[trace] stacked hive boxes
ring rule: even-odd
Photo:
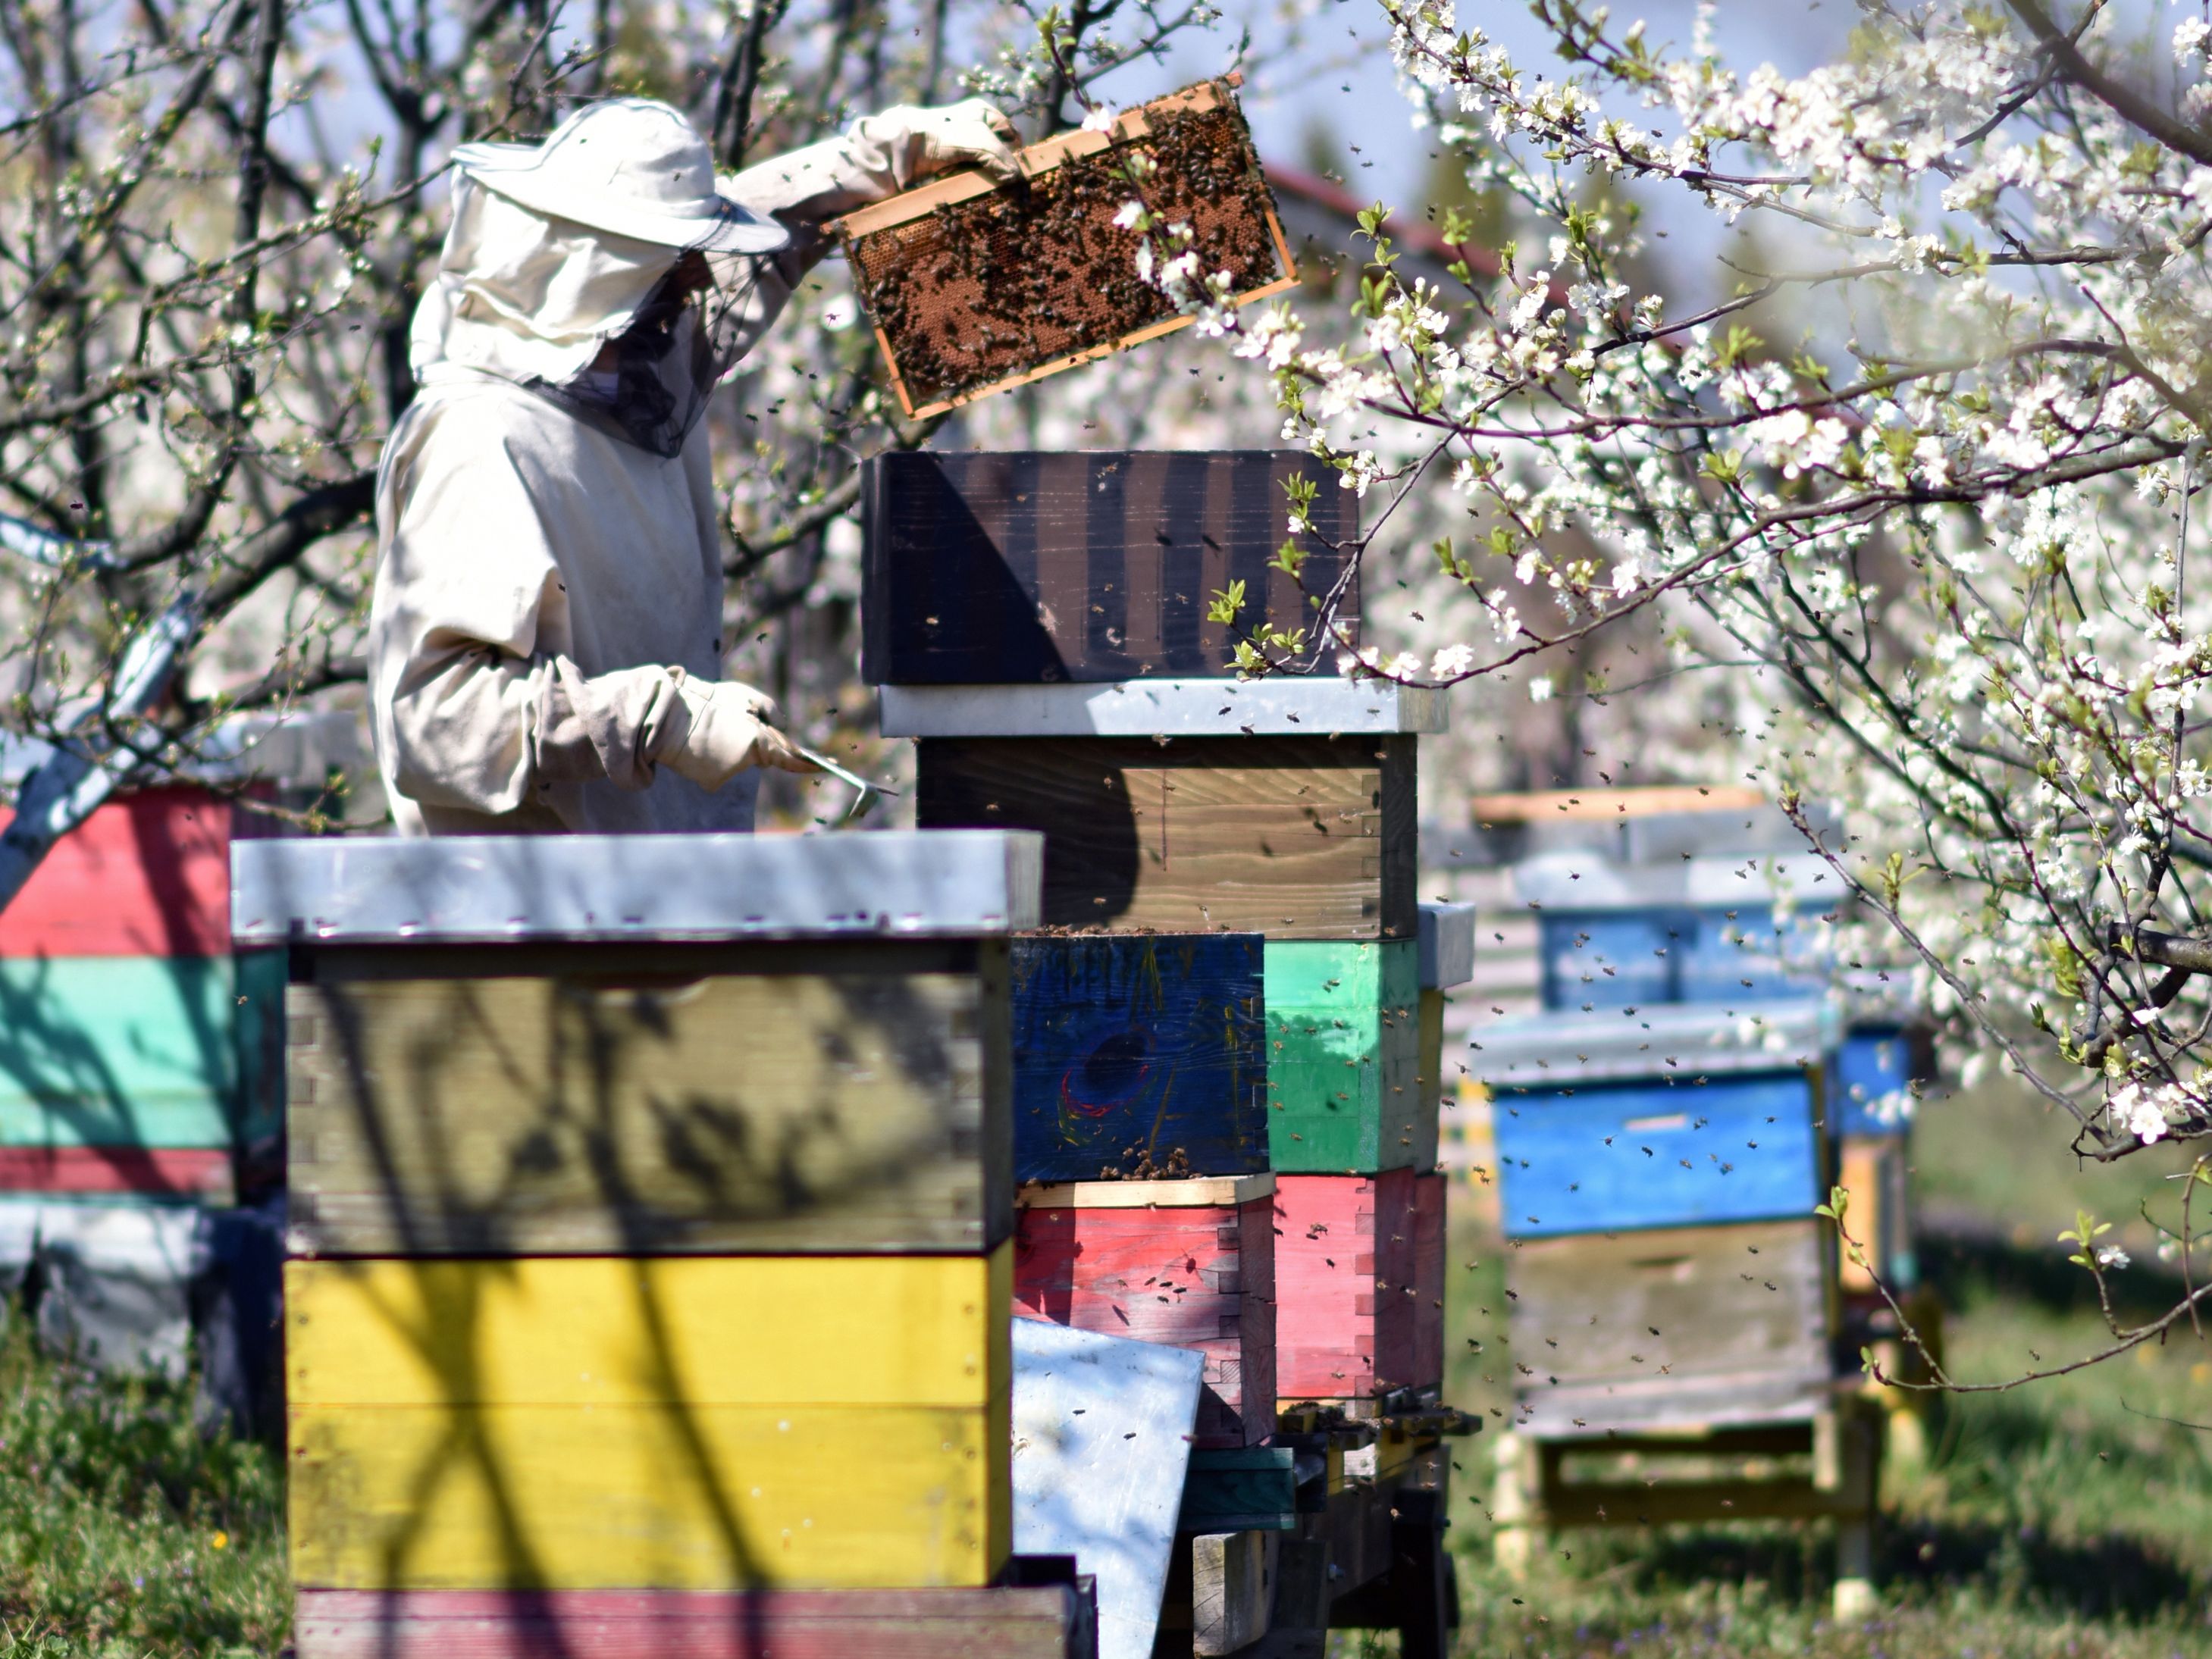
[[[1893,1290],[1910,1290],[1916,1279],[1905,1182],[1915,1087],[1933,1075],[1926,1028],[1900,1016],[1893,998],[1837,973],[1824,937],[1835,878],[1817,854],[1706,850],[1671,857],[1674,842],[1710,849],[1728,847],[1740,812],[1670,813],[1634,838],[1643,860],[1621,866],[1580,855],[1546,857],[1522,867],[1516,885],[1540,909],[1544,1006],[1559,1012],[1680,1004],[1728,1010],[1748,1003],[1844,992],[1848,1025],[1823,1060],[1823,1121],[1831,1145],[1821,1186],[1841,1184],[1852,1194],[1849,1228],[1863,1249],[1863,1261],[1845,1252],[1839,1272],[1846,1297],[1876,1304],[1875,1273]],[[1796,894],[1797,908],[1786,908],[1772,896],[1778,880]]]
[[[1441,701],[1395,688],[1324,678],[1231,679],[1236,638],[1259,625],[1310,626],[1313,600],[1345,578],[1352,499],[1306,456],[1235,453],[900,454],[874,462],[867,496],[866,673],[881,690],[884,733],[918,738],[918,821],[925,826],[1024,826],[1046,834],[1042,936],[1025,943],[1041,1009],[1073,1000],[1098,1012],[1079,1032],[1018,1012],[1017,1174],[1035,1187],[1024,1210],[1024,1308],[1040,1316],[1156,1330],[1209,1352],[1206,1437],[1219,1444],[1270,1434],[1275,1401],[1363,1401],[1437,1383],[1440,1340],[1415,1340],[1420,1171],[1434,1164],[1434,1076],[1422,1072],[1416,868],[1415,733],[1441,725]],[[1277,559],[1288,483],[1316,484],[1316,533],[1298,538],[1299,575]],[[1211,610],[1228,592],[1243,600],[1235,626]],[[1130,1176],[1147,1182],[1142,1200],[1103,1190]],[[1356,625],[1356,594],[1337,620]]]
[[[274,1003],[283,987],[281,956],[233,953],[227,909],[233,806],[202,788],[157,788],[107,804],[57,845],[0,919],[0,1264],[13,1284],[37,1266],[41,1324],[53,1335],[78,1339],[110,1361],[183,1366],[190,1330],[189,1281],[209,1231],[207,1209],[234,1203],[244,1184],[273,1184],[276,1121],[259,1080],[276,1026]]]
[[[1007,932],[1035,917],[1036,838],[985,835],[260,843],[239,854],[240,933],[292,944],[287,1040],[293,1259],[286,1271],[292,1556],[301,1654],[431,1654],[460,1634],[507,1652],[660,1654],[867,1651],[886,1629],[935,1633],[913,1652],[1064,1653],[1073,1590],[991,1590],[1008,1560],[1011,1240]]]
[[[1825,1006],[1801,1000],[1742,1005],[1729,1012],[1665,1006],[1542,1016],[1482,1029],[1469,1063],[1492,1092],[1504,1231],[1516,1246],[1508,1261],[1512,1347],[1521,1364],[1518,1425],[1541,1437],[1594,1437],[1620,1431],[1811,1418],[1827,1403],[1833,1376],[1834,1256],[1814,1211],[1826,1154],[1820,1123],[1820,1062],[1834,1036]]]

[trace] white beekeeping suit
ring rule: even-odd
[[[538,146],[471,144],[456,150],[453,222],[436,275],[412,322],[412,363],[422,388],[386,441],[377,483],[378,564],[368,644],[375,750],[401,833],[670,832],[750,829],[759,764],[805,769],[757,691],[721,680],[723,582],[703,409],[713,384],[772,323],[825,246],[819,224],[955,164],[1013,171],[1004,118],[978,100],[942,110],[896,109],[858,121],[845,136],[716,180],[707,145],[673,108],[628,98],[586,106]]]

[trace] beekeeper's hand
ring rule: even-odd
[[[801,773],[817,769],[773,724],[775,703],[763,693],[736,681],[705,682],[686,677],[678,688],[689,720],[684,731],[658,760],[681,775],[712,792],[750,765]]]
[[[1003,181],[1020,175],[1012,149],[1018,137],[1008,118],[986,100],[974,99],[940,107],[895,106],[856,123],[852,137],[867,144],[880,147],[894,183],[900,191],[940,173],[963,167],[978,166]]]

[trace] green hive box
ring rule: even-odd
[[[1264,954],[1264,996],[1267,1035],[1270,1152],[1273,1170],[1289,1173],[1370,1174],[1434,1161],[1435,1131],[1421,1132],[1432,1093],[1421,1080],[1418,942],[1409,939],[1385,941],[1266,941]]]

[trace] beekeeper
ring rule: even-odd
[[[719,676],[725,647],[719,514],[702,419],[714,384],[758,338],[827,246],[822,222],[957,165],[1014,172],[1006,119],[980,100],[940,109],[897,108],[860,120],[843,136],[716,180],[708,145],[678,112],[659,102],[618,98],[582,108],[539,145],[467,143],[455,150],[451,231],[411,326],[411,361],[421,390],[386,442],[377,488],[378,562],[368,644],[375,750],[398,829],[404,834],[749,830],[761,766],[806,769],[764,695]]]

